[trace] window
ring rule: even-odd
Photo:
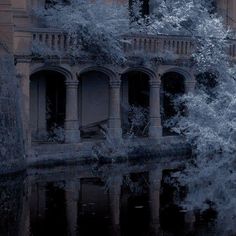
[[[149,15],[149,0],[138,0],[140,1],[142,6],[141,10],[142,16]],[[131,9],[131,7],[135,0],[129,0],[129,6]]]

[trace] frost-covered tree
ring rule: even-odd
[[[236,216],[236,185],[236,167],[235,163],[236,141],[236,79],[235,67],[230,61],[227,52],[231,32],[224,26],[223,19],[214,12],[213,0],[183,0],[179,1],[167,0],[153,2],[155,8],[149,16],[143,16],[140,9],[141,5],[138,0],[129,8],[125,5],[109,4],[101,1],[72,0],[70,4],[53,4],[50,8],[37,11],[38,16],[45,20],[45,23],[51,27],[59,28],[63,32],[68,34],[72,39],[69,54],[76,57],[95,56],[100,62],[123,63],[126,59],[122,49],[122,43],[123,35],[130,33],[144,33],[152,35],[165,34],[184,35],[192,37],[195,46],[195,50],[192,56],[194,63],[195,70],[199,73],[215,74],[215,76],[201,76],[205,82],[201,82],[195,94],[186,95],[179,102],[185,102],[187,109],[188,116],[177,115],[170,122],[175,124],[175,131],[185,136],[187,141],[192,145],[194,152],[194,157],[183,172],[177,174],[183,184],[187,185],[189,192],[184,205],[188,208],[195,208],[206,209],[211,201],[218,212],[218,221],[224,224],[225,232],[236,231],[234,220]],[[214,78],[215,82],[209,81]],[[215,84],[211,88],[210,84]]]
[[[184,204],[185,207],[191,209],[197,208],[203,210],[213,206],[218,213],[219,235],[230,235],[235,234],[236,230],[235,224],[236,214],[236,178],[235,174],[236,170],[235,160],[236,146],[236,96],[235,65],[231,62],[227,52],[229,40],[231,33],[225,26],[222,19],[216,14],[211,14],[206,5],[207,1],[194,1],[190,0],[182,1],[176,1],[175,6],[168,5],[168,0],[163,2],[164,12],[170,12],[168,16],[160,14],[160,18],[166,18],[163,25],[170,25],[166,33],[176,31],[176,33],[191,35],[195,43],[195,51],[193,55],[196,71],[207,74],[215,74],[215,76],[201,76],[206,80],[215,80],[213,81],[200,81],[195,94],[190,94],[185,96],[175,103],[178,104],[185,102],[188,112],[187,116],[178,115],[168,122],[175,124],[174,131],[184,135],[186,139],[193,147],[194,157],[186,166],[185,171],[176,174],[181,182],[188,187],[188,194]],[[165,26],[162,30],[166,30]]]
[[[46,9],[36,9],[35,12],[40,19],[48,26],[59,29],[70,37],[70,47],[68,53],[72,56],[85,58],[89,56],[95,57],[98,61],[102,62],[107,61],[113,63],[121,63],[126,60],[122,48],[122,36],[130,31],[130,23],[128,6],[124,5],[112,3],[108,4],[103,0],[94,1],[78,0],[73,0],[68,4],[55,4],[51,7]]]

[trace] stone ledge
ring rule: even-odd
[[[94,146],[102,143],[102,141],[86,142],[75,144],[42,144],[34,146],[32,152],[31,157],[28,158],[27,163],[28,167],[37,167],[48,166],[74,164],[78,164],[99,163],[103,164],[105,163],[134,162],[142,160],[154,160],[158,159],[160,163],[167,164],[174,161],[180,161],[187,160],[191,155],[191,148],[182,138],[173,136],[171,137],[165,137],[161,138],[159,142],[154,141],[149,139],[140,139],[134,140],[130,143],[132,146],[132,150],[128,152],[126,156],[117,154],[116,156],[112,156],[106,155],[97,157],[93,155],[92,150]]]

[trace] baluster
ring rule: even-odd
[[[184,43],[185,42],[181,41],[181,53],[183,56],[184,52]]]
[[[147,49],[147,41],[145,37],[143,40],[143,45],[144,43],[143,47],[143,51],[146,51]]]
[[[170,52],[171,48],[171,42],[172,41],[168,40],[168,49]]]
[[[163,51],[167,50],[166,49],[166,40],[164,40]]]
[[[65,40],[64,44],[65,42],[64,47],[66,51],[69,49],[69,35],[65,35]]]
[[[188,42],[186,40],[185,45],[185,49],[184,54],[187,55],[188,54],[187,51],[188,46]]]
[[[165,41],[162,37],[159,42],[158,48],[163,54],[165,50],[164,41],[165,43]]]
[[[45,46],[45,36],[46,36],[44,32],[42,35],[42,42]]]
[[[142,43],[141,38],[138,38],[138,50],[140,50],[142,45]]]
[[[176,54],[179,54],[179,41],[177,41],[177,49]]]
[[[56,36],[56,40],[57,50],[60,51],[61,49],[61,34],[57,34]]]
[[[64,51],[64,34],[61,34],[60,37],[60,50],[63,51]]]
[[[154,53],[156,53],[158,48],[158,40],[156,38],[154,41]]]
[[[44,38],[45,41],[44,42],[47,47],[49,47],[49,35],[47,34],[45,34],[45,40]]]
[[[172,52],[175,53],[175,40],[172,40]]]
[[[53,51],[55,48],[55,35],[53,33],[51,36],[51,47]]]

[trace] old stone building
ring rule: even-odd
[[[22,130],[20,118],[19,101],[19,95],[17,87],[18,85],[14,65],[14,50],[13,48],[14,40],[13,33],[14,35],[13,20],[13,13],[11,10],[11,4],[7,1],[1,1],[0,6],[0,162],[1,160],[0,173],[10,172],[21,169],[25,164],[24,160],[23,149],[22,134]]]
[[[174,109],[165,94],[181,94],[193,92],[196,84],[196,75],[191,67],[190,58],[193,45],[190,38],[177,36],[165,36],[151,37],[143,35],[126,37],[132,41],[131,46],[124,45],[125,52],[132,58],[134,51],[146,52],[153,55],[157,52],[169,51],[175,55],[174,59],[161,58],[150,66],[146,66],[140,62],[135,63],[131,60],[123,66],[103,65],[98,65],[90,61],[84,61],[78,64],[73,64],[68,58],[44,60],[32,56],[31,48],[34,41],[40,41],[52,49],[62,51],[69,45],[65,36],[56,29],[42,28],[32,19],[31,11],[35,6],[47,4],[47,0],[1,0],[0,9],[5,9],[4,19],[8,18],[13,31],[11,36],[4,29],[4,24],[2,12],[0,18],[0,32],[6,37],[0,37],[5,41],[12,40],[16,71],[21,90],[21,106],[24,135],[24,141],[27,151],[32,146],[57,140],[61,143],[80,143],[87,140],[93,140],[101,137],[103,130],[107,128],[113,138],[121,138],[126,128],[127,119],[127,106],[132,105],[149,108],[148,132],[144,134],[152,139],[158,140],[167,135],[172,135],[168,130],[163,129],[162,125],[167,118],[174,115]],[[236,2],[232,0],[217,0],[216,8],[233,30],[236,26]],[[152,10],[153,4],[152,0],[145,0],[143,10],[145,14]],[[235,57],[235,45],[231,45],[230,56]],[[62,138],[59,136],[64,133]]]

